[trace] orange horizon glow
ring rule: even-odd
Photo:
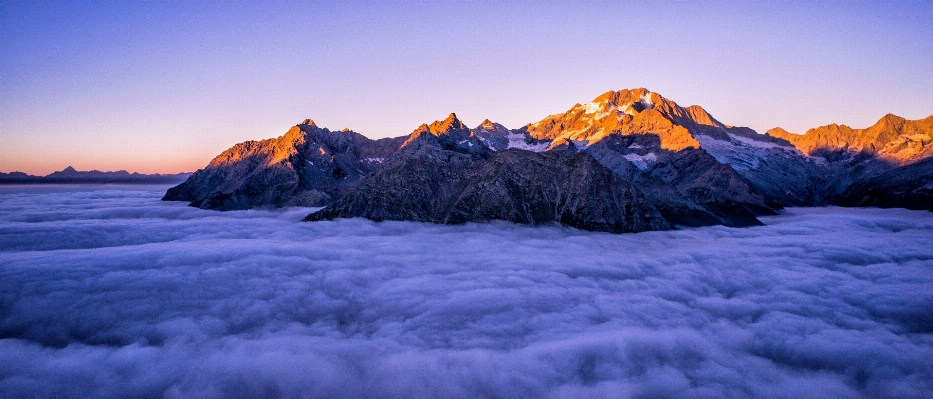
[[[9,162],[5,159],[0,162],[0,173],[21,172],[36,176],[45,176],[71,167],[79,171],[90,171],[95,170],[103,172],[114,172],[124,170],[130,173],[149,174],[168,174],[191,173],[206,166],[211,159],[202,161],[190,160],[175,162],[148,162],[144,163],[126,162],[108,162],[97,159],[84,159],[74,158],[69,161],[60,161],[56,160],[27,163],[17,163],[27,167],[15,167],[13,162]]]
[[[699,104],[724,124],[749,127],[761,133],[778,126],[795,133],[834,123],[868,127],[888,112],[913,121],[933,114],[933,31],[931,2],[859,2],[839,4],[788,2],[687,3],[676,1],[613,3],[537,2],[439,2],[435,3],[327,2],[87,2],[2,2],[0,10],[0,171],[43,176],[71,165],[76,169],[171,174],[204,168],[216,155],[240,142],[277,137],[307,117],[332,130],[351,129],[373,139],[406,135],[418,126],[454,112],[471,128],[486,118],[512,129],[541,120],[611,90],[644,87],[684,106]]]

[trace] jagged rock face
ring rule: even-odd
[[[537,153],[513,149],[500,152],[487,162],[483,163],[466,177],[462,192],[454,200],[441,221],[445,223],[459,223],[476,221],[505,220],[526,224],[543,224],[556,222],[569,226],[591,231],[628,232],[669,229],[670,225],[654,207],[631,183],[612,172],[587,154],[566,152]]]
[[[443,205],[457,190],[456,186],[474,164],[488,157],[492,153],[452,113],[446,120],[419,127],[407,137],[403,145],[379,170],[334,204],[310,216],[308,220],[332,219],[338,217],[363,217],[378,221],[387,220],[402,220],[426,222],[433,222],[439,219],[439,212]]]
[[[808,164],[797,163],[783,166],[759,180],[772,179],[778,185],[788,186],[787,192],[796,189],[812,192],[810,201],[790,201],[789,205],[825,205],[834,204],[844,200],[844,194],[854,182],[870,180],[900,165],[904,165],[933,156],[933,117],[915,121],[911,121],[889,114],[867,129],[854,129],[847,126],[834,124],[808,130],[804,135],[790,133],[780,128],[770,129],[766,135],[785,140],[807,156]],[[809,173],[809,180],[801,179],[799,175]],[[786,178],[780,175],[798,175]]]
[[[425,144],[434,146],[444,150],[460,153],[473,154],[484,158],[489,156],[491,152],[490,148],[452,113],[444,121],[434,121],[431,125],[424,124],[411,133],[402,145],[403,148],[410,145],[417,144],[421,145]]]
[[[730,165],[735,171],[746,179],[756,192],[764,197],[769,206],[776,208],[787,206],[808,206],[825,204],[829,197],[825,196],[824,189],[833,174],[826,160],[809,158],[784,140],[757,134],[747,135],[737,134],[735,130],[730,130],[722,139],[704,135],[697,135],[701,147],[721,163]]]
[[[222,210],[247,209],[259,206],[322,206],[349,190],[351,186],[380,165],[383,160],[394,152],[401,143],[401,138],[372,140],[352,131],[334,132],[319,128],[310,120],[294,127],[281,137],[259,141],[250,141],[238,144],[214,158],[206,168],[196,172],[185,182],[169,190],[163,200],[190,201],[192,206]]]
[[[390,220],[401,220],[427,222],[436,222],[445,200],[456,192],[456,183],[463,179],[465,174],[478,160],[470,155],[440,149],[419,143],[405,148],[382,169],[357,187],[336,203],[315,214],[310,220],[331,219],[337,217],[364,217],[375,221]]]
[[[909,209],[933,211],[933,157],[919,162],[894,169],[873,177],[859,180],[850,185],[837,201],[840,205],[849,206],[903,207]]]
[[[867,152],[851,152],[844,150],[821,150],[816,151],[810,159],[822,160],[824,167],[824,176],[823,185],[819,188],[819,192],[822,197],[822,201],[811,205],[831,205],[837,203],[840,195],[847,190],[850,185],[856,181],[867,179],[877,176],[894,168],[889,162],[882,160]]]
[[[641,99],[624,107],[635,131],[608,133],[614,137],[637,137],[644,146],[612,152],[613,156],[597,156],[602,165],[588,154],[572,155],[587,149],[589,142],[574,140],[572,135],[563,135],[552,140],[534,138],[526,129],[511,131],[488,120],[470,130],[453,114],[444,120],[422,125],[405,138],[387,140],[401,148],[375,169],[362,161],[391,152],[391,147],[373,155],[368,140],[351,132],[335,133],[306,122],[278,139],[239,144],[214,160],[206,169],[167,193],[166,198],[192,201],[192,205],[221,210],[284,205],[331,205],[309,219],[360,216],[376,220],[407,220],[446,223],[487,220],[502,211],[503,218],[521,223],[557,222],[587,229],[606,231],[636,231],[682,225],[724,224],[732,227],[760,224],[754,215],[771,212],[732,169],[713,160],[703,152],[690,152],[691,146],[675,152],[664,148],[665,137],[650,131],[680,129],[689,134],[684,127],[672,125],[671,118],[717,129],[728,129],[697,107],[683,109],[657,95],[646,91],[633,93]],[[521,159],[548,165],[557,172],[567,169],[555,160],[573,160],[580,165],[596,162],[600,168],[579,166],[572,175],[584,186],[577,187],[533,167],[539,177],[536,184],[547,185],[547,196],[537,191],[513,192],[517,197],[534,200],[524,211],[476,209],[473,200],[486,194],[470,191],[458,202],[471,179],[482,179],[476,174],[497,151],[503,152],[502,159]],[[595,191],[605,203],[598,203],[591,197],[566,194],[594,188],[597,182],[611,182],[608,192]],[[513,155],[509,148],[548,151],[544,160]],[[661,210],[644,219],[631,219],[631,211],[651,208],[655,202]],[[621,103],[626,92],[608,92],[604,104]],[[551,212],[527,217],[528,208],[541,209],[542,203],[549,203]],[[635,181],[648,192],[648,199],[638,190],[630,191],[625,187]],[[591,137],[598,150],[607,135]],[[503,182],[522,181],[524,175],[507,179]],[[611,164],[612,157],[622,157],[616,165]],[[578,204],[584,204],[592,210],[579,209]],[[669,117],[651,116],[663,112]],[[608,214],[621,211],[614,219]]]
[[[686,193],[702,188],[708,190],[716,196],[740,204],[754,214],[769,215],[775,214],[774,210],[769,208],[765,201],[750,185],[747,180],[740,175],[728,165],[719,163],[703,149],[688,149],[679,152],[667,154],[658,161],[648,172],[650,176],[658,178],[676,188],[679,192]]]
[[[486,119],[478,126],[472,130],[473,134],[483,142],[486,146],[495,151],[503,150],[509,148],[510,141],[511,131],[502,125]]]
[[[487,119],[471,131],[476,135],[486,146],[495,151],[511,148],[522,149],[537,152],[547,151],[551,145],[551,140],[537,140],[531,137],[524,129],[516,130],[509,130],[500,124],[492,122]]]
[[[514,149],[497,152],[490,160],[486,160],[436,148],[426,143],[416,149],[403,148],[397,155],[398,167],[391,169],[389,165],[333,206],[309,215],[305,220],[319,220],[343,217],[363,217],[375,220],[409,220],[453,224],[499,220],[528,224],[558,223],[591,231],[624,232],[667,229],[671,226],[650,203],[632,185],[585,154],[562,152],[537,153]]]
[[[843,150],[849,152],[865,152],[897,166],[904,165],[933,156],[933,116],[919,120],[908,120],[888,113],[874,125],[865,129],[854,129],[848,126],[834,124],[811,129],[802,135],[791,133],[779,128],[770,129],[766,134],[786,140],[808,155],[814,155],[821,150]]]
[[[754,215],[771,215],[776,213],[744,178],[727,165],[719,163],[702,149],[687,149],[675,152],[661,149],[658,143],[658,137],[653,135],[615,135],[608,136],[585,150],[617,174],[632,182],[649,196],[658,207],[667,220],[676,225],[695,226],[718,224],[735,227],[761,224]]]
[[[806,156],[785,140],[760,134],[748,128],[728,126],[720,122],[699,106],[681,107],[674,102],[646,89],[609,91],[586,104],[577,104],[567,112],[550,116],[539,122],[522,128],[533,138],[552,140],[551,150],[586,150],[610,168],[629,177],[634,177],[627,171],[616,170],[627,163],[614,161],[618,156],[598,145],[613,135],[658,137],[649,150],[621,152],[623,156],[643,170],[659,160],[658,154],[671,154],[698,148],[704,149],[719,162],[730,165],[743,179],[750,190],[744,197],[757,197],[749,208],[760,214],[789,205],[808,205],[824,199],[819,190],[826,184],[825,171],[816,161],[808,161]],[[725,197],[734,197],[735,191]]]
[[[555,140],[545,154],[508,148],[497,152],[483,151],[472,139],[483,143],[490,139],[475,131],[467,132],[453,114],[444,121],[422,126],[411,134],[402,147],[382,168],[333,205],[308,216],[307,220],[320,220],[344,217],[363,217],[375,220],[406,220],[443,223],[459,223],[500,219],[518,223],[535,224],[556,222],[583,229],[615,232],[666,229],[674,224],[687,226],[715,224],[746,226],[760,224],[754,214],[774,214],[733,169],[717,162],[702,150],[667,151],[660,148],[658,135],[611,135],[617,142],[602,140],[591,149],[605,149],[602,163],[588,153],[580,153],[571,140]],[[662,151],[662,161],[640,168],[629,161],[633,150],[647,158],[646,151]],[[616,169],[604,166],[608,162],[608,153],[616,154],[619,161]],[[650,198],[632,186],[632,181],[650,192]],[[485,132],[494,132],[496,127],[485,123]],[[654,207],[660,203],[663,212]]]
[[[565,113],[552,115],[539,122],[527,125],[523,128],[532,138],[540,140],[553,140],[562,139],[572,141],[580,148],[593,144],[611,133],[628,134],[638,134],[651,133],[660,137],[660,144],[663,149],[674,151],[692,147],[699,148],[699,144],[692,136],[687,128],[677,123],[690,119],[691,112],[681,108],[671,101],[657,94],[642,88],[632,90],[610,91],[598,97],[592,102],[585,104],[577,104]]]
[[[833,134],[811,134],[810,138],[833,137],[827,147],[801,146],[800,136],[789,134],[761,135],[748,128],[727,126],[715,120],[698,106],[679,109],[687,111],[688,116],[676,116],[671,119],[688,128],[704,150],[721,163],[730,165],[773,208],[788,206],[817,206],[833,204],[836,199],[853,181],[877,175],[891,168],[890,158],[873,150],[869,151],[861,141],[867,137],[873,140],[890,140],[894,135],[891,129],[914,132],[920,128],[905,127],[902,118],[888,117],[857,140],[851,138],[852,129],[843,135],[836,127]],[[929,139],[925,134],[907,134],[911,139],[919,143]],[[895,139],[892,143],[904,143],[903,139]],[[887,148],[897,147],[891,143]]]
[[[664,229],[673,226],[749,226],[761,224],[755,215],[769,215],[784,206],[826,205],[844,202],[888,206],[898,201],[921,202],[928,191],[926,181],[887,174],[894,158],[906,160],[927,157],[932,117],[918,122],[890,116],[863,132],[836,126],[829,132],[796,136],[780,133],[761,135],[750,129],[725,125],[698,106],[683,107],[647,89],[609,91],[590,102],[513,131],[488,120],[471,130],[452,113],[444,120],[420,126],[407,136],[373,141],[353,132],[332,132],[307,121],[277,139],[242,143],[219,155],[210,165],[167,193],[165,199],[191,201],[194,206],[224,210],[261,206],[328,205],[325,209],[308,216],[307,221],[360,216],[375,220],[402,220],[441,223],[500,220],[531,224],[558,223],[589,230],[620,232]],[[883,185],[875,176],[885,176],[907,185],[908,192]],[[919,169],[903,173],[930,173]],[[881,187],[885,195],[874,195]]]

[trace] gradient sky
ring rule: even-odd
[[[19,171],[42,175],[65,168],[171,173],[195,170],[236,142],[277,136],[307,117],[332,130],[348,127],[373,138],[406,135],[422,123],[440,119],[453,111],[471,127],[488,118],[513,129],[588,101],[608,90],[645,86],[683,105],[700,104],[724,123],[751,127],[761,132],[778,125],[796,133],[831,122],[866,128],[888,112],[916,120],[933,114],[933,2],[788,2],[706,3],[641,1],[635,2],[437,2],[365,3],[126,1],[100,2],[0,2],[0,172]]]

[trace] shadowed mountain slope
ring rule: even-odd
[[[400,149],[389,158],[380,169],[331,206],[318,213],[317,219],[327,219],[337,217],[363,217],[375,220],[405,220],[427,222],[437,221],[446,202],[455,192],[457,182],[463,179],[473,165],[483,160],[492,153],[452,113],[446,120],[427,125],[423,125],[409,135]]]
[[[259,206],[287,206],[291,205],[320,206],[328,204],[336,197],[342,196],[351,186],[380,165],[383,160],[394,152],[402,142],[401,138],[372,140],[352,131],[335,132],[319,128],[309,119],[278,138],[240,143],[218,155],[205,169],[198,170],[187,181],[169,190],[163,199],[186,201],[197,207],[222,210],[247,209]]]
[[[648,174],[658,174],[661,170],[653,170],[656,163],[670,161],[682,156],[695,160],[706,159],[710,154],[715,161],[698,163],[699,167],[711,167],[716,163],[728,164],[730,168],[720,168],[719,173],[735,183],[730,190],[712,190],[709,195],[740,203],[747,203],[753,213],[768,214],[784,206],[811,204],[823,182],[818,179],[823,174],[820,165],[810,161],[785,140],[759,134],[748,128],[729,126],[717,120],[699,105],[682,107],[667,98],[643,88],[635,89],[606,92],[588,103],[575,105],[566,112],[550,116],[536,123],[530,124],[519,130],[538,140],[552,140],[552,147],[587,151],[612,169],[621,163],[613,158],[623,157],[637,165],[638,169]],[[656,136],[657,140],[644,140],[630,143],[630,148],[613,145],[610,152],[605,144],[613,136]],[[667,168],[666,174],[685,172],[690,168]],[[677,178],[668,176],[669,181]]]
[[[933,157],[916,163],[900,167],[883,173],[871,178],[855,181],[839,198],[838,203],[844,206],[871,206],[887,208],[894,207],[901,207],[909,209],[933,211]]]
[[[487,161],[442,150],[421,147],[417,156],[406,155],[406,148],[401,149],[398,157],[419,162],[408,162],[399,169],[382,169],[371,179],[333,206],[310,215],[306,220],[318,220],[342,217],[363,217],[375,220],[411,220],[453,224],[499,220],[528,224],[558,223],[587,230],[614,232],[628,232],[667,229],[672,227],[632,184],[598,163],[588,154],[563,152],[540,153],[511,149],[498,152]]]
[[[512,149],[493,152],[481,144],[491,140],[466,129],[452,114],[446,120],[424,125],[411,134],[402,147],[373,175],[331,206],[308,216],[307,221],[347,217],[363,217],[375,220],[408,220],[443,223],[459,223],[499,219],[528,224],[558,223],[589,230],[620,232],[665,229],[675,225],[722,224],[740,226],[761,224],[743,205],[723,198],[713,190],[702,191],[701,186],[715,180],[708,171],[716,165],[730,171],[729,167],[717,163],[707,155],[710,166],[702,170],[683,165],[671,166],[662,177],[640,180],[661,187],[672,187],[651,198],[632,185],[632,176],[616,173],[599,162],[589,154],[569,150],[540,152]],[[664,208],[677,208],[685,215],[691,210],[706,216],[689,218],[685,216],[668,220],[654,205],[662,197],[672,205]],[[683,178],[685,169],[697,176],[693,179]],[[750,199],[764,209],[761,199]],[[497,128],[485,122],[487,132]],[[695,200],[683,199],[684,195],[691,195]]]

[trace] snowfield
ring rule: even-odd
[[[715,227],[621,235],[587,232],[556,226],[530,227],[501,223],[452,226],[353,219],[310,223],[298,222],[311,208],[225,212],[207,211],[159,200],[167,186],[0,186],[0,397],[186,397],[209,398],[264,397],[308,398],[351,397],[619,397],[923,398],[933,390],[933,213],[893,209],[797,208],[763,220],[767,226],[751,228]]]

